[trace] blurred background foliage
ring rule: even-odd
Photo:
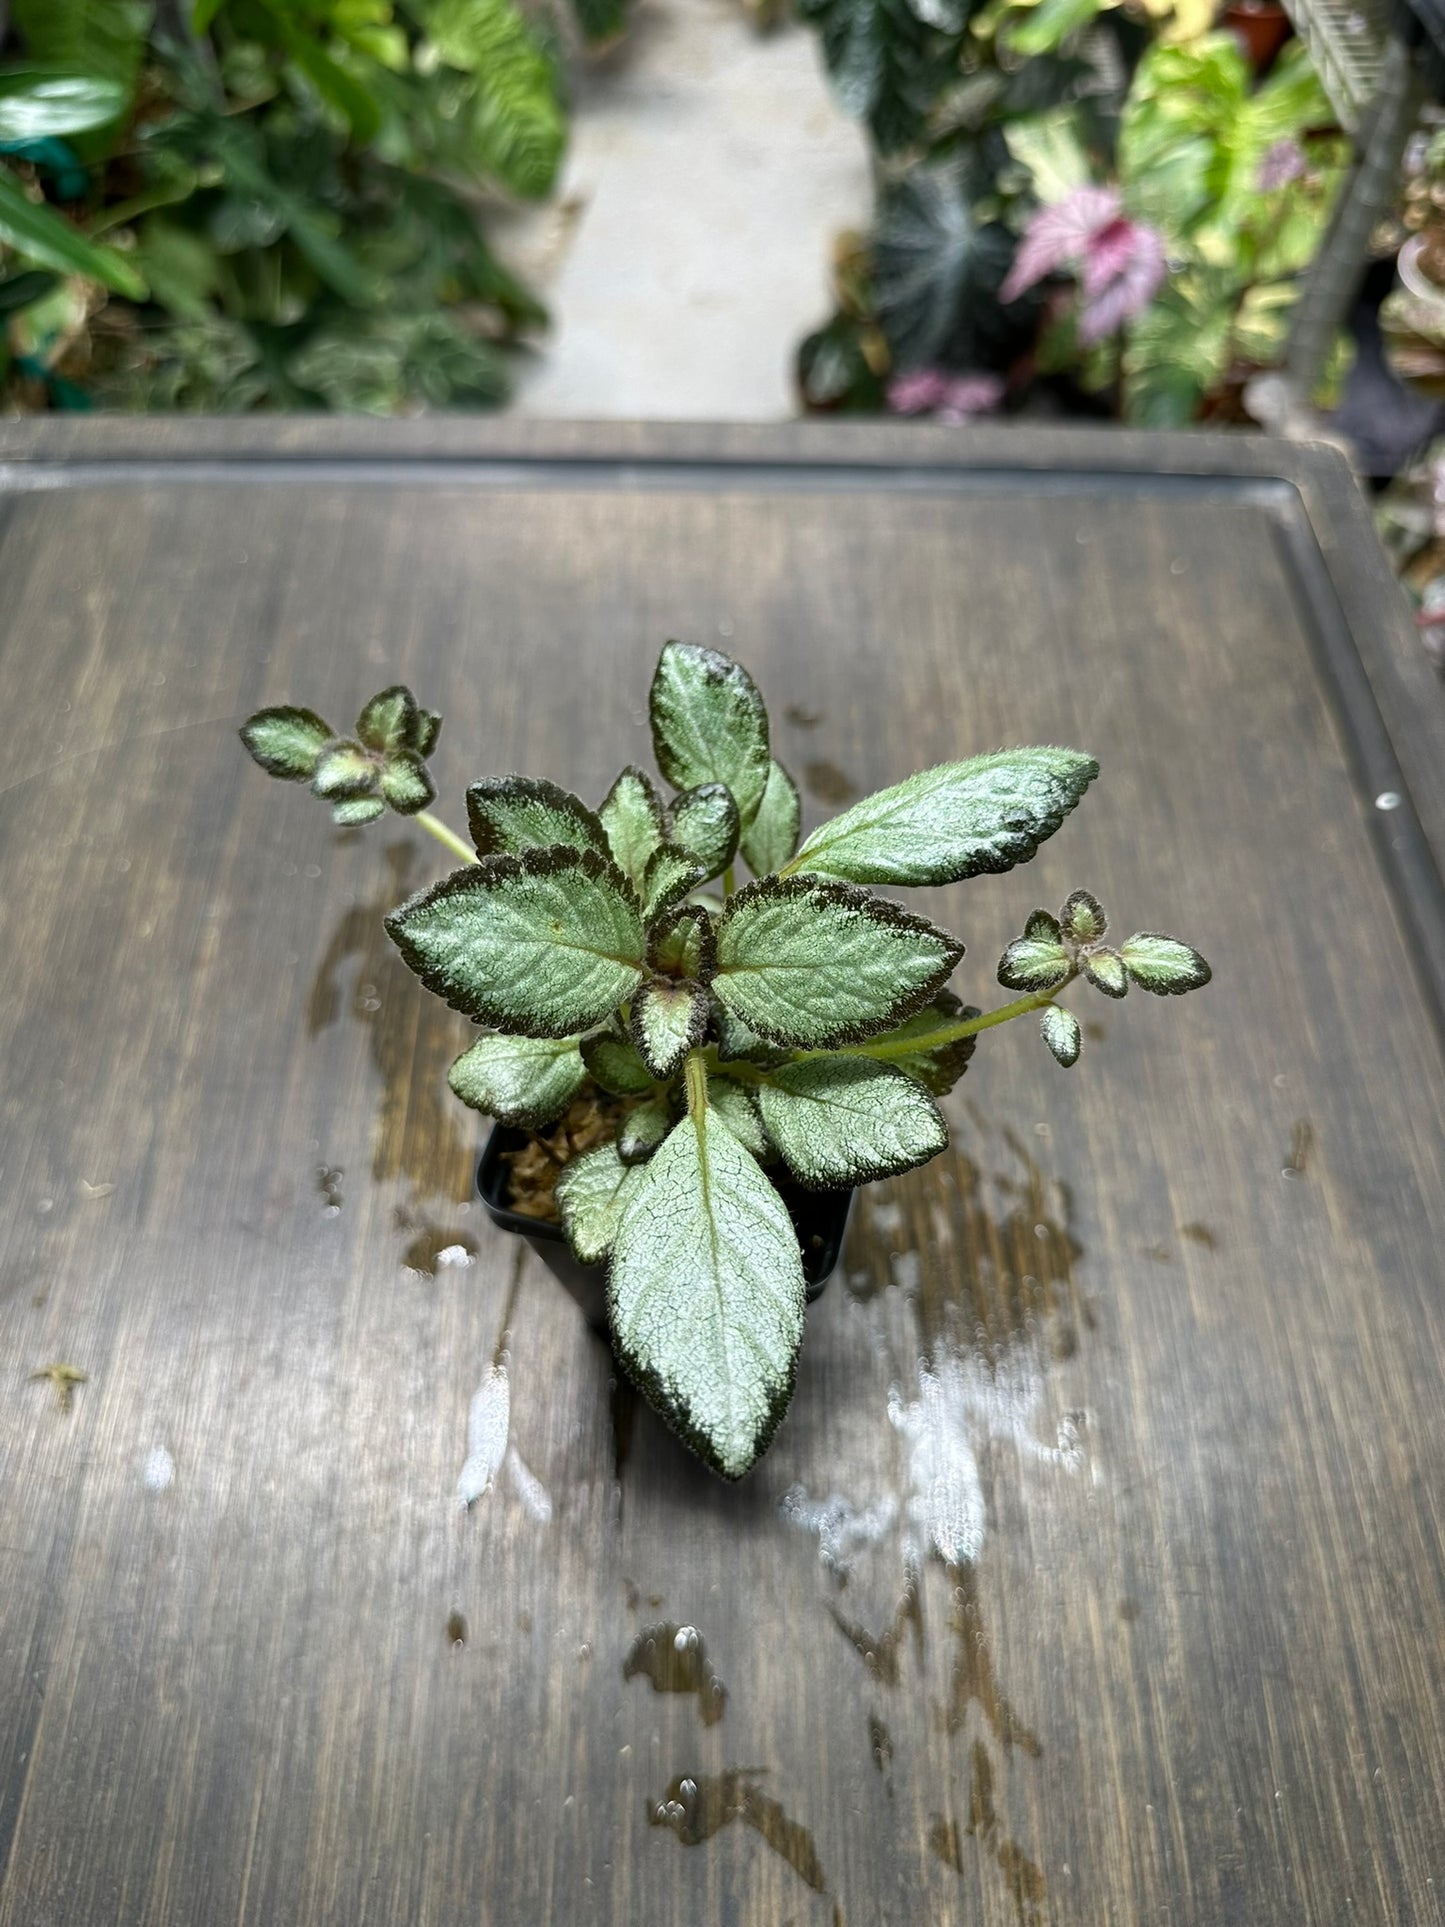
[[[546,321],[540,302],[493,257],[484,234],[487,193],[543,197],[555,182],[566,139],[565,53],[571,43],[604,41],[623,29],[626,0],[573,0],[524,14],[512,0],[15,0],[0,0],[0,400],[12,407],[244,410],[262,407],[357,409],[495,405],[507,395],[505,345]]]

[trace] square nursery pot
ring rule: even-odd
[[[575,1258],[560,1227],[517,1212],[510,1205],[510,1169],[504,1153],[521,1149],[528,1139],[525,1131],[497,1124],[489,1136],[477,1170],[478,1192],[491,1220],[502,1229],[524,1237],[581,1308],[591,1328],[606,1335],[605,1263],[584,1266]],[[808,1192],[786,1180],[776,1185],[798,1232],[808,1302],[818,1298],[839,1261],[855,1191]]]

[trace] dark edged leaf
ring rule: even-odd
[[[379,797],[367,796],[344,798],[332,806],[332,820],[338,827],[347,828],[360,827],[383,816],[386,811],[386,803]]]
[[[623,1163],[630,1166],[645,1162],[654,1152],[672,1128],[673,1117],[665,1098],[658,1097],[635,1107],[624,1119],[617,1138],[618,1153]]]
[[[744,1061],[767,1067],[788,1060],[789,1053],[767,1042],[714,998],[712,1004],[712,1029],[718,1040],[718,1053],[721,1063]]]
[[[649,928],[647,961],[650,968],[660,975],[706,983],[714,972],[716,961],[716,944],[712,918],[700,904],[682,904],[655,921]]]
[[[872,1039],[859,1047],[860,1053],[882,1060],[916,1080],[935,1096],[947,1094],[962,1077],[977,1046],[977,1035],[931,1046],[928,1038],[961,1021],[982,1015],[977,1006],[965,1005],[950,991],[945,989],[897,1028]]]
[[[934,1157],[948,1145],[948,1128],[932,1097],[904,1072],[863,1056],[809,1058],[772,1071],[758,1090],[758,1105],[768,1134],[796,1180],[807,1189],[824,1190],[848,1187],[903,1172]]]
[[[1203,986],[1211,980],[1212,970],[1200,953],[1178,939],[1159,933],[1137,933],[1121,945],[1120,958],[1129,976],[1143,989],[1159,995],[1179,995]]]
[[[442,716],[438,713],[418,707],[411,740],[408,746],[424,759],[429,758],[435,749],[443,721]]]
[[[386,752],[413,747],[418,719],[417,705],[410,689],[403,685],[395,685],[373,696],[366,704],[357,719],[356,735],[362,744],[375,751]]]
[[[928,921],[848,884],[804,876],[756,880],[730,898],[717,930],[717,970],[710,988],[731,1012],[766,1040],[791,1048],[830,1048],[859,1041],[898,1024],[937,994],[963,955],[963,945]]]
[[[1087,891],[1076,890],[1065,900],[1060,913],[1060,923],[1064,934],[1074,942],[1081,945],[1091,945],[1099,942],[1107,932],[1107,918],[1099,901]]]
[[[812,833],[787,869],[851,882],[913,886],[947,883],[981,873],[1000,873],[1029,858],[1075,807],[1099,769],[1094,759],[1069,749],[1028,746],[931,768],[863,799]]]
[[[375,795],[378,791],[381,771],[375,759],[358,743],[344,738],[324,750],[318,759],[311,783],[312,792],[323,799],[338,800]]]
[[[1050,1004],[1041,1012],[1040,1029],[1044,1043],[1061,1066],[1068,1069],[1077,1061],[1081,1050],[1082,1038],[1080,1026],[1072,1012],[1060,1005]]]
[[[712,1075],[709,1082],[708,1101],[747,1150],[761,1161],[769,1161],[776,1156],[775,1150],[768,1141],[754,1097],[749,1087],[722,1073]]]
[[[588,1151],[565,1165],[556,1182],[555,1197],[572,1251],[581,1264],[595,1264],[605,1258],[613,1243],[618,1221],[642,1175],[640,1167],[625,1166],[614,1141]]]
[[[1067,981],[1071,972],[1070,960],[1062,944],[1045,936],[1034,938],[1024,936],[1011,942],[998,964],[998,981],[1007,988],[1025,992],[1053,989]]]
[[[1118,952],[1105,945],[1080,955],[1080,965],[1089,982],[1111,997],[1122,998],[1126,994],[1129,980],[1122,958]]]
[[[315,774],[320,755],[334,737],[328,724],[311,710],[292,706],[281,706],[259,710],[240,727],[240,737],[249,754],[270,775],[287,781],[310,781]]]
[[[1063,932],[1059,921],[1049,911],[1038,909],[1030,913],[1025,925],[1023,935],[1028,940],[1041,943],[1045,942],[1062,947]]]
[[[579,1050],[579,1038],[539,1039],[497,1033],[483,1036],[453,1062],[447,1078],[452,1092],[465,1104],[510,1125],[529,1129],[550,1123],[561,1115],[586,1080],[587,1070]]]
[[[435,788],[423,758],[414,751],[404,749],[390,753],[381,776],[381,792],[393,809],[403,815],[413,815],[428,807],[435,798]]]
[[[703,865],[705,881],[720,875],[737,853],[740,831],[738,809],[730,791],[721,783],[706,783],[673,798],[671,840]]]
[[[740,851],[755,876],[765,876],[780,870],[796,852],[801,821],[801,803],[797,785],[782,765],[774,759],[770,763],[768,780],[756,817],[741,838]]]
[[[648,862],[666,837],[663,807],[649,776],[635,765],[628,765],[619,774],[597,812],[615,861],[641,893]]]
[[[649,708],[656,758],[665,777],[679,791],[710,783],[721,783],[731,792],[744,830],[752,823],[767,785],[770,765],[768,723],[762,696],[743,665],[714,650],[670,640],[662,650],[650,689]]]
[[[649,923],[676,904],[706,880],[704,869],[689,853],[669,844],[664,844],[655,851],[647,866],[641,892],[643,915]]]
[[[644,935],[633,892],[616,866],[595,851],[556,847],[486,857],[412,897],[385,918],[385,927],[407,963],[428,987],[465,1014],[521,1035],[567,1037],[601,1021],[632,994],[642,977]]]
[[[479,856],[561,846],[608,855],[607,837],[596,814],[579,798],[549,780],[510,775],[473,783],[466,792],[469,829]]]
[[[632,1001],[630,1023],[631,1035],[643,1060],[656,1078],[663,1081],[672,1075],[688,1051],[702,1044],[706,1033],[710,1005],[707,992],[696,983],[653,980],[643,985]]]
[[[615,1096],[645,1095],[653,1091],[654,1079],[631,1038],[607,1029],[584,1038],[579,1048],[587,1071],[602,1089]]]
[[[791,1398],[802,1335],[805,1291],[798,1240],[783,1200],[713,1106],[706,1105],[700,1121],[685,1116],[645,1166],[622,1211],[612,1250],[607,1295],[614,1349],[624,1367],[662,1417],[705,1462],[726,1479],[741,1478],[764,1452]]]

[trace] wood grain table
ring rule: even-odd
[[[1342,465],[1330,454],[1252,441],[834,426],[763,430],[101,421],[0,426],[1,947],[0,1454],[0,1927],[375,1927],[1008,1923],[1437,1923],[1445,1919],[1445,1091],[1439,1044],[1445,997],[1445,711]],[[1100,756],[1103,778],[1030,868],[916,898],[969,941],[957,988],[988,1002],[997,955],[1029,909],[1089,886],[1125,928],[1177,928],[1213,960],[1214,985],[1181,1003],[1083,998],[1084,1060],[1064,1075],[1025,1024],[987,1037],[951,1104],[953,1149],[859,1202],[843,1269],[811,1313],[794,1410],[758,1473],[735,1488],[711,1480],[613,1380],[609,1356],[535,1258],[488,1226],[471,1187],[483,1126],[444,1086],[467,1027],[419,989],[383,938],[380,913],[439,869],[436,848],[395,819],[356,835],[246,761],[234,728],[256,705],[296,699],[345,724],[372,690],[399,676],[447,716],[436,764],[446,816],[482,773],[549,773],[594,800],[624,759],[646,760],[645,681],[670,634],[723,646],[756,671],[811,815],[929,763],[1015,741],[1068,741]],[[513,1456],[488,1497],[457,1511],[469,1399],[496,1361],[509,1370]],[[928,1553],[921,1513],[940,1478],[961,1504],[974,1556],[949,1568]]]

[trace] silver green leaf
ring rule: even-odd
[[[642,1176],[642,1168],[624,1165],[615,1142],[602,1145],[567,1163],[557,1179],[555,1196],[570,1245],[580,1264],[600,1263],[611,1249],[620,1217]]]
[[[643,1095],[652,1091],[655,1080],[630,1037],[608,1030],[595,1033],[583,1039],[580,1048],[587,1071],[602,1089],[615,1096]]]
[[[385,926],[410,968],[455,1009],[499,1028],[529,1036],[567,1037],[601,1021],[633,992],[642,978],[644,931],[631,888],[610,860],[592,851],[557,847],[487,857],[411,898],[385,919]]]
[[[751,824],[763,797],[770,769],[768,722],[762,696],[744,667],[723,654],[694,645],[670,640],[663,648],[650,690],[650,717],[656,757],[666,779],[681,791],[712,782],[724,784],[733,795],[743,829]]]
[[[791,859],[797,848],[801,819],[801,801],[796,783],[780,763],[772,759],[765,790],[755,818],[741,839],[741,853],[755,876],[761,877],[778,871]]]
[[[743,1146],[757,1159],[764,1162],[775,1154],[768,1142],[755,1101],[747,1087],[721,1072],[712,1076],[709,1083],[708,1100]]]
[[[849,1187],[906,1171],[936,1156],[948,1143],[947,1125],[932,1098],[910,1076],[864,1056],[807,1059],[775,1070],[758,1089],[758,1104],[766,1130],[797,1181],[808,1189],[823,1190]]]
[[[381,777],[381,792],[387,803],[400,814],[413,816],[429,806],[436,796],[435,788],[424,760],[414,751],[403,749],[389,753]]]
[[[311,785],[313,794],[326,800],[337,800],[378,794],[381,771],[377,761],[357,742],[345,738],[323,751],[317,762]]]
[[[615,861],[641,893],[647,865],[665,838],[665,821],[661,802],[648,775],[634,765],[626,766],[616,780],[597,811]]]
[[[703,866],[705,881],[721,874],[737,853],[740,830],[738,810],[730,791],[721,783],[706,783],[687,791],[674,799],[671,807],[672,841]]]
[[[859,883],[935,886],[986,872],[1002,872],[1029,858],[1074,807],[1099,769],[1093,758],[1066,748],[1026,746],[935,767],[865,798],[822,826],[809,837],[787,869]]]
[[[1209,982],[1212,974],[1210,967],[1200,953],[1178,939],[1159,933],[1136,933],[1122,945],[1119,955],[1128,974],[1141,988],[1159,995],[1184,994]]]
[[[1044,1043],[1061,1066],[1069,1068],[1076,1062],[1080,1054],[1082,1039],[1079,1023],[1071,1011],[1059,1005],[1050,1004],[1041,1012],[1040,1029]]]
[[[669,977],[707,982],[715,969],[716,949],[712,918],[700,904],[683,904],[650,925],[648,943],[648,963],[653,970]]]
[[[1064,934],[1075,943],[1084,945],[1098,943],[1107,933],[1107,917],[1097,898],[1087,891],[1077,889],[1065,900],[1060,913],[1060,923]]]
[[[710,1007],[707,992],[697,983],[653,980],[645,984],[632,1001],[630,1024],[632,1037],[645,1063],[657,1079],[664,1080],[672,1075],[689,1049],[700,1046],[705,1035]]]
[[[626,1116],[618,1133],[617,1144],[619,1156],[624,1164],[633,1165],[643,1162],[650,1157],[672,1128],[673,1118],[666,1100],[660,1097],[639,1105]]]
[[[283,706],[260,710],[250,717],[239,731],[242,742],[255,761],[269,774],[282,780],[309,781],[314,777],[320,755],[333,738],[333,731],[317,714],[305,708]]]
[[[423,758],[429,758],[436,746],[443,720],[441,714],[418,707],[411,746]]]
[[[1024,937],[1029,940],[1062,946],[1063,934],[1059,920],[1046,910],[1037,909],[1030,913],[1024,928]]]
[[[717,970],[711,986],[714,995],[749,1028],[770,1042],[790,1048],[827,1048],[855,1042],[896,1025],[935,995],[962,957],[963,946],[927,921],[853,886],[810,877],[756,880],[731,898],[717,929]]]
[[[759,1065],[769,1066],[787,1060],[788,1053],[765,1040],[733,1014],[727,1007],[713,1000],[712,1027],[717,1038],[719,1059],[724,1065],[731,1061],[746,1061]]]
[[[641,891],[644,918],[649,922],[680,901],[705,880],[704,868],[689,853],[670,844],[665,844],[655,851],[648,864]]]
[[[1010,943],[998,965],[998,981],[1007,988],[1028,992],[1051,989],[1063,984],[1069,977],[1071,965],[1063,944],[1045,934],[1026,935]],[[1038,921],[1042,914],[1036,912],[1030,920],[1030,928],[1041,928]]]
[[[791,1397],[803,1327],[805,1292],[798,1240],[786,1207],[758,1165],[709,1103],[700,1118],[684,1117],[645,1166],[621,1213],[608,1276],[608,1309],[615,1350],[624,1366],[663,1417],[714,1470],[729,1480],[743,1476],[766,1448]]]
[[[575,1037],[558,1039],[525,1037],[499,1033],[482,1036],[452,1064],[448,1077],[451,1090],[463,1103],[504,1123],[529,1128],[547,1124],[559,1117],[584,1083],[587,1072]]]
[[[358,827],[375,820],[385,814],[386,805],[380,797],[362,796],[341,799],[334,804],[332,810],[332,820],[337,826],[345,828]]]
[[[410,689],[403,685],[396,685],[381,692],[368,701],[357,720],[356,735],[369,749],[385,753],[414,747],[418,720],[417,705]]]
[[[871,1039],[858,1047],[861,1054],[884,1061],[924,1086],[934,1096],[946,1095],[962,1077],[977,1046],[976,1035],[937,1044],[929,1040],[964,1020],[980,1016],[979,1007],[963,1004],[952,992],[944,989],[927,1005],[907,1019],[901,1026]]]
[[[469,826],[479,856],[559,846],[608,854],[608,843],[599,817],[579,798],[549,780],[510,775],[469,785],[466,795]]]
[[[1128,976],[1120,953],[1106,946],[1101,946],[1095,949],[1083,952],[1080,956],[1080,965],[1088,981],[1104,993],[1115,998],[1122,998],[1128,990]]]

